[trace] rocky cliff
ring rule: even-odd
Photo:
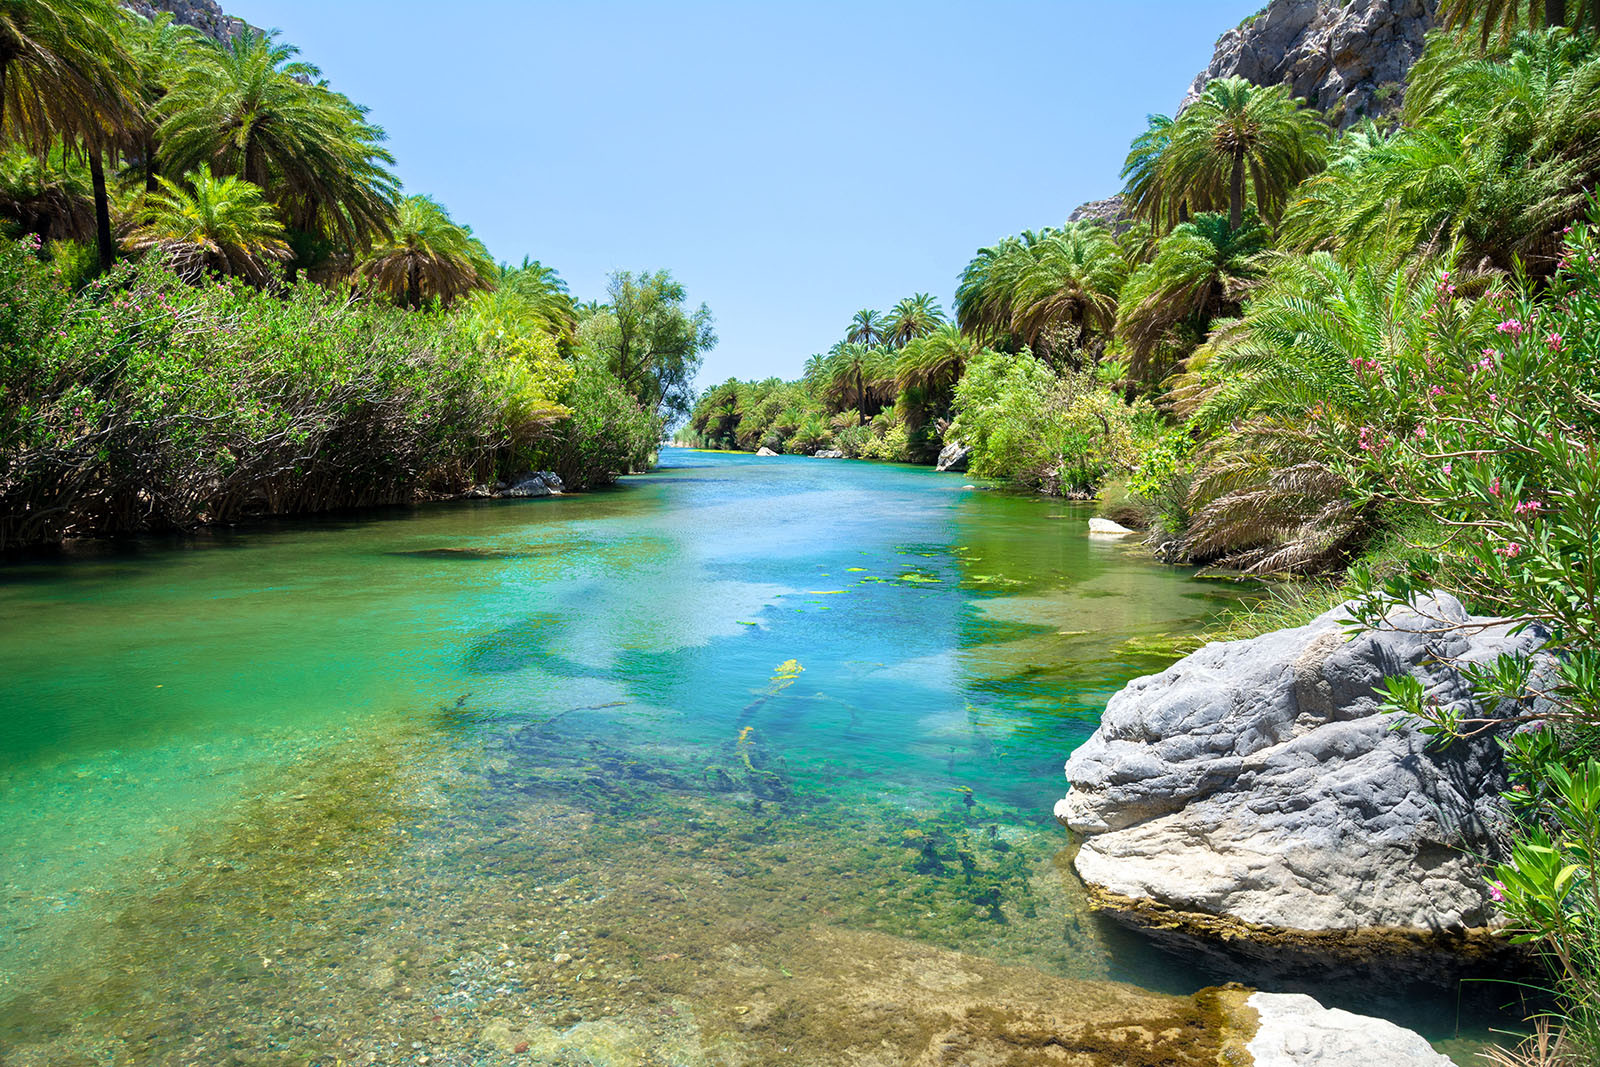
[[[176,22],[194,27],[200,32],[217,40],[227,42],[248,26],[243,20],[226,15],[215,0],[124,0],[125,6],[139,14],[152,19],[159,12],[170,12]]]
[[[1323,110],[1340,129],[1365,116],[1375,116],[1395,108],[1403,97],[1404,79],[1423,50],[1425,35],[1432,27],[1438,0],[1272,0],[1259,13],[1220,37],[1210,66],[1196,78],[1183,105],[1195,100],[1209,80],[1236,75],[1261,85],[1287,83],[1295,94]]]

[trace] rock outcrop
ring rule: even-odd
[[[1458,667],[1537,645],[1537,633],[1510,634],[1505,627],[1459,628],[1469,617],[1456,599],[1440,593],[1419,605],[1425,614],[1397,610],[1384,628],[1347,639],[1342,606],[1304,626],[1243,641],[1210,644],[1160,674],[1135,680],[1110,700],[1099,729],[1065,765],[1071,789],[1055,808],[1058,819],[1085,836],[1074,863],[1102,905],[1134,920],[1199,934],[1370,946],[1374,937],[1427,939],[1484,929],[1493,922],[1492,901],[1474,855],[1494,855],[1505,819],[1497,797],[1507,786],[1498,737],[1491,732],[1441,748],[1418,730],[1382,713],[1376,688],[1386,676],[1410,672],[1440,706],[1466,706],[1472,693]]]
[[[150,19],[162,12],[171,13],[177,23],[193,27],[203,34],[221,42],[228,42],[249,26],[243,20],[226,15],[215,0],[124,0],[125,7]]]
[[[967,470],[971,451],[970,447],[958,441],[953,441],[944,445],[939,454],[936,465],[936,472],[963,472]]]
[[[1352,1067],[1381,1064],[1385,1067],[1452,1067],[1452,1060],[1434,1050],[1422,1036],[1384,1020],[1324,1007],[1311,997],[1303,994],[1279,994],[1256,992],[1245,1002],[1258,1013],[1257,1031],[1246,1046],[1255,1067]]]
[[[1121,234],[1131,227],[1133,220],[1126,210],[1123,196],[1119,194],[1110,198],[1088,202],[1073,210],[1068,218],[1068,222],[1090,221],[1099,223],[1117,234]]]
[[[1366,116],[1376,116],[1395,109],[1402,101],[1406,76],[1423,51],[1425,36],[1434,24],[1437,0],[1271,0],[1261,12],[1220,36],[1210,66],[1195,79],[1183,106],[1195,100],[1210,80],[1235,75],[1261,85],[1288,83],[1294,95],[1323,110],[1340,129]]]
[[[780,454],[769,447],[763,446],[756,451],[755,455],[762,457],[774,457]]]
[[[818,450],[813,453],[814,458],[818,458],[841,459],[846,458],[843,450],[833,449],[826,449],[824,450]]]

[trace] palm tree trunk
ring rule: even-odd
[[[413,260],[408,266],[408,272],[406,298],[406,306],[414,310],[419,306],[419,265]]]
[[[1544,0],[1545,27],[1566,26],[1567,22],[1566,0]]]
[[[858,365],[857,375],[858,409],[858,425],[864,425],[865,421],[865,416],[864,409],[865,405],[864,388],[864,381],[862,371]]]
[[[3,130],[6,98],[7,69],[9,65],[9,59],[0,57],[0,128]]]
[[[89,148],[91,177],[93,189],[98,257],[101,271],[109,270],[115,259],[115,247],[112,237],[109,213],[109,202],[101,148],[97,143]]]
[[[1242,224],[1245,177],[1243,146],[1234,148],[1233,155],[1230,194],[1230,207],[1229,211],[1230,229],[1237,230]]]

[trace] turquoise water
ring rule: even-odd
[[[1151,639],[1200,629],[1244,594],[1152,563],[1131,546],[1088,539],[1085,507],[982,490],[920,468],[666,451],[661,469],[608,492],[553,500],[473,502],[75,551],[0,569],[0,1062],[366,1062],[738,1062],[821,1039],[805,1027],[804,972],[834,967],[844,937],[854,959],[938,948],[1084,983],[1113,980],[1180,996],[1227,976],[1162,951],[1088,913],[1048,810],[1063,788],[1059,767],[1121,684],[1170,661],[1141,651]],[[1437,1038],[1454,1027],[1433,1005],[1394,1003],[1392,1014],[1425,1016]],[[774,974],[791,1001],[757,1034],[747,1025],[773,997]]]

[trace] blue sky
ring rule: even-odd
[[[407,191],[432,193],[506,261],[529,255],[557,268],[581,299],[598,298],[612,269],[668,269],[715,313],[720,343],[706,359],[701,386],[730,377],[796,376],[806,357],[838,340],[856,308],[886,306],[915,291],[931,291],[949,308],[957,276],[976,249],[1008,233],[1062,222],[1076,204],[1113,193],[1126,146],[1151,111],[1171,112],[1225,30],[1259,7],[1258,0],[1140,0],[961,3],[539,3],[502,0],[223,0],[226,11],[282,34],[387,130]]]

